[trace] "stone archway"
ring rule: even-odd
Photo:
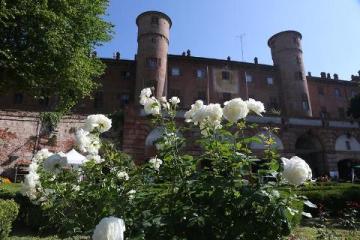
[[[351,181],[352,176],[352,167],[359,165],[360,165],[360,160],[350,159],[344,159],[342,160],[341,160],[337,163],[339,175],[339,179],[345,181]],[[354,171],[355,174],[357,178],[360,178],[360,169],[356,168]]]
[[[309,133],[306,133],[298,138],[295,145],[295,154],[300,157],[304,159],[309,165],[311,168],[313,173],[313,177],[318,177],[327,173],[325,165],[324,156],[324,150],[323,146],[320,141],[317,137]]]

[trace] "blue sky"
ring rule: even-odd
[[[180,54],[187,49],[191,50],[193,56],[225,59],[228,55],[234,60],[241,60],[241,49],[240,40],[237,36],[245,34],[243,42],[244,50],[244,61],[252,62],[254,57],[258,57],[260,63],[272,64],[270,50],[267,45],[267,40],[275,33],[285,30],[296,30],[302,33],[304,57],[306,71],[311,71],[314,76],[319,76],[321,71],[339,74],[340,79],[350,79],[351,74],[356,74],[360,69],[360,0],[110,0],[108,14],[105,18],[115,25],[113,39],[97,49],[99,57],[112,57],[114,52],[120,51],[122,58],[133,59],[137,49],[136,35],[137,31],[135,20],[140,13],[150,10],[162,11],[171,17],[173,24],[171,31],[169,54]]]

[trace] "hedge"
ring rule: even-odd
[[[19,207],[17,203],[14,202],[16,201],[10,200],[6,200],[0,199],[0,239],[6,239],[11,231],[13,222],[17,217],[19,211]]]
[[[19,206],[19,213],[17,218],[14,224],[15,226],[24,227],[28,228],[35,231],[39,231],[40,228],[48,225],[48,219],[46,219],[42,213],[42,208],[38,205],[34,205],[28,198],[23,196],[20,192],[21,188],[21,184],[14,183],[10,184],[0,184],[0,199],[14,200]]]
[[[360,184],[342,183],[317,183],[312,185],[304,186],[298,189],[298,193],[307,197],[310,201],[319,206],[322,206],[324,210],[329,211],[333,215],[337,215],[345,208],[347,208],[349,203],[355,203],[360,204]],[[311,212],[316,214],[320,210],[316,210]]]

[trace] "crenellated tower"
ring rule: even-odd
[[[166,95],[167,61],[169,42],[169,34],[172,23],[170,17],[161,12],[153,11],[148,11],[139,15],[136,20],[136,23],[138,27],[138,47],[136,59],[136,89],[135,96],[137,97],[142,89],[145,87],[155,87],[156,94],[157,98]]]
[[[307,117],[311,117],[312,115],[308,86],[305,73],[301,43],[302,35],[296,31],[284,31],[274,35],[269,39],[268,44],[271,49],[272,57],[275,66],[277,66],[280,72],[281,78],[281,84],[283,108],[283,115],[290,116]]]

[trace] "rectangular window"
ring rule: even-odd
[[[128,71],[121,71],[121,75],[122,79],[127,80],[130,78],[130,72]]]
[[[254,81],[253,80],[252,75],[251,75],[247,73],[246,72],[245,77],[246,83],[250,83]]]
[[[301,62],[301,59],[298,55],[296,58],[297,65],[298,63],[300,66]]]
[[[159,18],[154,16],[151,18],[151,24],[159,25]]]
[[[120,100],[121,100],[121,104],[123,105],[127,105],[128,104],[130,99],[130,95],[126,93],[127,94],[122,94]]]
[[[278,110],[279,108],[279,106],[278,101],[276,97],[270,97],[270,101],[268,107],[269,105],[269,109],[271,109]]]
[[[228,71],[222,71],[222,80],[230,80],[230,72]]]
[[[224,92],[223,95],[223,100],[224,102],[227,101],[231,100],[232,96],[231,93]]]
[[[15,93],[14,96],[14,104],[22,104],[23,100],[23,94],[21,93]]]
[[[340,119],[345,119],[346,117],[345,113],[345,109],[341,107],[339,108],[338,109],[338,114]]]
[[[172,67],[171,70],[171,76],[180,76],[180,68],[176,67]]]
[[[324,96],[324,88],[320,86],[318,86],[318,94],[322,96]]]
[[[267,77],[267,79],[266,80],[268,85],[273,85],[274,83],[274,81],[272,77]]]
[[[303,94],[302,97],[302,107],[304,111],[308,111],[310,109],[309,106],[308,98],[306,94]]]
[[[205,71],[204,69],[197,69],[196,72],[196,76],[198,79],[202,79],[205,78],[205,74],[206,76]]]
[[[295,73],[295,79],[300,80],[304,80],[303,77],[303,73],[300,71],[296,72]]]
[[[334,95],[337,97],[341,97],[341,93],[340,89],[336,88],[335,90],[334,88]]]
[[[160,67],[161,63],[161,59],[157,58],[147,58],[147,66],[151,69],[155,69],[159,67]]]
[[[328,118],[329,115],[327,111],[326,107],[322,106],[321,108],[320,115],[321,118]]]

